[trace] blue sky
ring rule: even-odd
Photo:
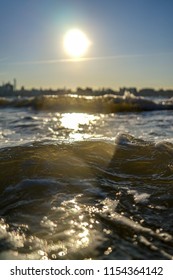
[[[48,88],[58,88],[64,87],[71,88],[91,86],[95,88],[106,87],[117,89],[124,86],[135,86],[138,88],[146,87],[163,88],[173,88],[173,0],[61,0],[0,0],[0,83],[10,81],[16,78],[19,87],[23,85],[27,88],[37,87]],[[92,45],[86,55],[90,60],[77,62],[64,61],[67,57],[63,48],[63,37],[66,31],[75,27],[77,27],[84,31],[92,42]]]

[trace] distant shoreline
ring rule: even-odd
[[[128,92],[136,96],[145,97],[162,97],[169,98],[173,97],[173,89],[168,89],[166,90],[162,89],[156,90],[152,88],[143,88],[139,90],[138,90],[134,87],[135,88],[130,87],[130,88],[125,87],[121,88],[118,90],[114,90],[110,88],[93,89],[89,87],[84,88],[78,87],[74,90],[64,88],[62,89],[44,89],[40,88],[40,89],[35,88],[29,89],[25,89],[22,85],[21,89],[16,89],[14,84],[8,83],[7,83],[1,86],[0,87],[0,97],[16,97],[18,96],[23,97],[27,97],[43,95],[60,95],[69,94],[81,96],[101,96],[109,94],[123,96],[125,92]]]

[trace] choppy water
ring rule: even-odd
[[[129,113],[126,105],[126,110],[104,110],[84,110],[85,105],[76,113],[75,107],[68,110],[56,108],[57,102],[53,105],[50,96],[51,106],[46,105],[35,108],[32,102],[26,106],[26,101],[20,99],[21,106],[16,106],[18,101],[5,100],[0,109],[0,225],[0,259],[173,259],[173,132],[172,123],[173,111],[167,107],[173,101],[165,102],[157,102],[140,99],[135,102],[146,104],[140,110],[130,107]],[[152,111],[145,108],[147,104],[155,104]],[[162,106],[161,110],[156,110],[155,106]],[[80,101],[75,99],[75,106]],[[120,105],[122,109],[123,98]],[[64,106],[69,107],[67,102]]]

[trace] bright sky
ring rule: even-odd
[[[104,87],[110,87],[114,89],[125,86],[129,87],[134,86],[138,88],[146,87],[163,88],[173,88],[173,0],[14,0],[0,0],[0,83],[10,81],[16,78],[18,87],[24,86],[27,88],[38,87],[47,88],[58,88],[65,87],[69,88],[84,87],[90,86],[95,88]],[[76,62],[70,61],[68,56],[64,49],[63,42],[64,34],[69,30],[79,28],[87,37],[91,43],[82,60]]]

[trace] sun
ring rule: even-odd
[[[65,51],[70,57],[75,59],[80,58],[85,55],[91,43],[85,33],[78,29],[71,29],[65,34],[64,39],[64,49]]]

